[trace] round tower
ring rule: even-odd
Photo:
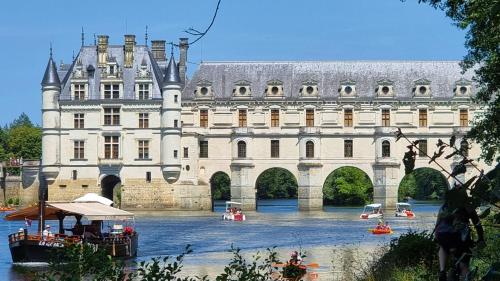
[[[181,170],[180,152],[181,130],[181,86],[182,82],[180,78],[178,66],[175,62],[173,54],[172,54],[164,77],[162,89],[162,96],[163,100],[161,112],[161,162],[163,175],[167,182],[172,183],[178,180]]]
[[[41,170],[47,181],[50,185],[55,180],[59,173],[60,167],[60,163],[59,159],[60,153],[60,138],[59,133],[60,123],[59,100],[61,89],[61,83],[57,73],[57,69],[52,57],[52,49],[50,50],[50,56],[41,85],[42,87],[42,157]]]

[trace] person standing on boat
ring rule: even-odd
[[[49,239],[48,238],[53,236],[52,232],[50,230],[50,225],[46,225],[45,228],[42,233],[42,238],[45,240]]]

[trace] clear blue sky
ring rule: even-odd
[[[418,5],[416,0],[348,0],[222,0],[218,17],[209,34],[189,49],[188,58],[190,62],[221,60],[460,60],[465,53],[464,42],[465,33],[454,26],[442,11],[437,11],[426,5]],[[0,60],[2,64],[0,79],[0,125],[6,124],[25,111],[35,123],[41,123],[41,100],[40,83],[48,59],[49,43],[53,43],[55,60],[70,63],[73,51],[77,54],[80,44],[80,30],[83,25],[87,44],[93,42],[93,33],[110,35],[110,43],[123,44],[123,34],[136,34],[138,44],[144,44],[144,28],[149,25],[149,39],[164,39],[171,41],[187,35],[182,31],[190,27],[203,31],[211,19],[217,0],[191,0],[119,1],[87,0],[83,1],[43,0],[19,1],[2,1],[0,12]],[[195,70],[196,64],[189,64],[189,74]]]

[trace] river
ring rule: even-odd
[[[376,224],[376,220],[359,220],[362,207],[326,207],[324,211],[312,212],[297,212],[297,200],[267,200],[259,202],[259,212],[246,212],[247,221],[243,222],[221,221],[221,214],[224,208],[220,203],[216,205],[215,212],[136,212],[136,228],[139,233],[139,261],[162,255],[175,255],[181,252],[187,244],[191,244],[194,251],[185,261],[184,272],[194,275],[208,275],[213,276],[221,272],[223,267],[229,262],[231,244],[241,249],[247,256],[275,245],[282,261],[288,259],[291,251],[302,248],[307,254],[305,261],[319,263],[320,267],[316,270],[322,280],[333,280],[332,266],[333,250],[345,247],[351,247],[365,249],[373,248],[388,242],[393,238],[410,230],[431,230],[434,224],[439,205],[426,203],[414,205],[416,219],[396,218],[392,213],[385,216],[394,231],[394,235],[373,235],[367,231]],[[23,222],[9,222],[0,220],[0,237],[4,238],[0,246],[0,279],[11,280],[26,280],[21,271],[12,265],[8,244],[7,235],[23,226]],[[35,222],[29,231],[36,230]]]

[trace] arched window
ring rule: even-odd
[[[237,145],[238,149],[238,158],[246,158],[246,143],[243,141],[239,141]]]
[[[306,144],[306,158],[314,158],[314,145],[313,141],[307,141]]]
[[[386,140],[385,139],[382,143],[382,157],[390,157],[390,142]]]

